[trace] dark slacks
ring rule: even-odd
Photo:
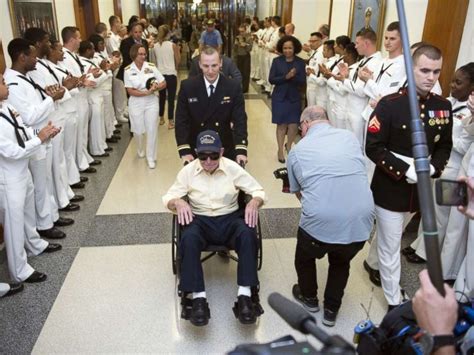
[[[356,242],[349,244],[331,244],[316,240],[299,227],[298,232],[295,259],[295,266],[298,278],[298,282],[302,295],[310,298],[317,297],[318,284],[317,283],[316,259],[322,259],[327,253],[329,262],[328,276],[324,296],[324,307],[332,311],[337,312],[340,308],[342,299],[349,275],[350,262],[354,257],[363,247],[365,242]]]
[[[251,64],[251,59],[250,54],[245,54],[247,55],[237,55],[236,58],[236,64],[242,76],[242,87],[243,93],[247,93],[249,89]]]
[[[180,290],[184,292],[201,292],[205,290],[203,272],[201,262],[201,252],[208,244],[219,245],[223,245],[235,249],[238,256],[237,284],[241,286],[258,286],[257,265],[257,239],[255,229],[248,227],[242,217],[242,211],[237,211],[231,214],[215,217],[211,217],[196,215],[191,224],[185,227],[182,233],[180,244],[181,269]]]
[[[175,101],[177,88],[177,76],[173,75],[163,75],[165,79],[166,83],[166,88],[159,91],[159,116],[162,117],[164,116],[165,106],[166,101],[168,101],[168,120],[173,120],[174,118]]]

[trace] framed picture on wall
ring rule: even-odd
[[[58,38],[59,32],[58,34],[54,0],[9,0],[10,12],[12,23],[14,37],[22,37],[27,28],[34,27],[38,27],[43,29],[50,34],[51,38]]]
[[[348,36],[352,39],[353,43],[355,41],[356,33],[363,28],[371,27],[377,33],[377,48],[380,48],[380,44],[382,43],[382,37],[384,28],[385,10],[386,0],[351,0],[351,8],[349,20]]]

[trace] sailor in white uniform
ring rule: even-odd
[[[137,44],[132,47],[130,52],[133,62],[125,68],[124,75],[124,83],[129,95],[129,116],[131,124],[131,130],[137,139],[138,155],[141,158],[145,157],[144,146],[144,134],[147,134],[146,155],[147,161],[149,169],[154,169],[156,166],[157,125],[157,121],[159,106],[157,91],[166,87],[166,83],[164,77],[158,70],[154,64],[146,61],[146,51],[142,44]]]

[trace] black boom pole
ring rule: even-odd
[[[410,51],[407,25],[403,0],[397,0],[397,8],[400,25],[400,33],[402,42],[404,59],[405,63],[408,87],[408,91],[411,119],[411,125],[412,150],[418,182],[417,184],[419,203],[421,211],[424,240],[426,250],[427,264],[428,271],[431,281],[441,295],[445,296],[443,281],[436,219],[431,181],[430,180],[430,162],[425,132],[420,117],[419,107],[414,78],[412,58]]]

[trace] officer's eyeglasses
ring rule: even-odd
[[[218,160],[220,158],[220,154],[216,152],[212,152],[214,153],[198,153],[198,159],[202,161],[205,161],[209,158],[214,161]]]

